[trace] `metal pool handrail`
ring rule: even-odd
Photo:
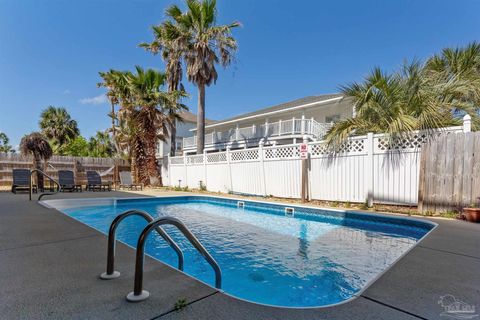
[[[154,219],[151,215],[144,211],[140,210],[132,209],[124,212],[116,217],[113,221],[110,226],[108,235],[107,256],[107,268],[106,272],[101,274],[100,278],[105,280],[112,279],[116,278],[120,276],[120,272],[114,270],[115,251],[115,247],[116,237],[115,239],[116,230],[121,221],[130,216],[135,215],[143,217],[150,224]],[[174,249],[178,256],[178,269],[183,271],[184,263],[184,256],[182,251],[173,239],[159,226],[155,228],[155,229],[160,236]]]
[[[148,224],[144,229],[140,235],[137,244],[135,269],[134,290],[127,295],[127,300],[131,302],[136,302],[144,300],[148,298],[149,292],[143,289],[143,275],[144,259],[145,243],[150,232],[158,226],[168,224],[177,227],[213,268],[215,272],[215,287],[221,290],[221,281],[222,275],[221,270],[218,264],[215,260],[199,241],[181,221],[172,217],[160,217]]]
[[[58,193],[60,192],[62,188],[58,181],[55,180],[55,179],[48,175],[46,173],[39,169],[34,169],[30,171],[30,179],[29,198],[30,202],[32,199],[33,179],[32,180],[33,173],[37,172],[41,174],[46,177],[52,181],[56,184],[58,188],[57,191],[56,191],[52,193],[43,193],[38,197],[38,201],[40,201],[44,196],[57,194]],[[40,187],[39,185],[38,188]]]

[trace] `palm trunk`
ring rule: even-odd
[[[39,172],[37,170],[36,174],[37,180],[37,186],[42,193],[44,190],[44,180],[43,175]],[[42,170],[41,162],[41,158],[39,154],[35,152],[34,155],[34,165],[35,169]]]
[[[151,134],[149,134],[145,142],[146,148],[146,154],[147,170],[149,178],[149,184],[162,186],[162,180],[161,175],[159,171],[158,161],[156,157],[156,146],[157,136],[153,129]]]
[[[171,126],[170,139],[170,154],[172,157],[175,156],[176,148],[176,121],[175,116],[174,118],[172,114],[171,116],[173,119]],[[173,113],[172,111],[171,113]]]
[[[111,113],[112,121],[111,125],[112,127],[112,137],[115,148],[116,154],[118,157],[120,153],[120,148],[119,148],[117,139],[116,138],[115,119],[115,110],[114,103],[111,103]]]
[[[201,83],[202,84],[198,84],[198,100],[197,123],[197,154],[201,154],[204,150],[205,134],[205,84]]]

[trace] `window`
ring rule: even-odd
[[[328,116],[325,118],[325,122],[328,123],[332,123],[332,122],[334,123],[339,121],[341,116],[338,114],[334,115]]]
[[[176,150],[178,151],[182,150],[182,141],[176,141]]]

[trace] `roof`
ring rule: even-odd
[[[180,117],[186,122],[191,122],[196,123],[197,121],[197,115],[192,113],[188,111],[183,111],[179,113]],[[206,118],[205,121],[206,124],[210,124],[216,121],[214,121]]]
[[[301,106],[303,105],[326,101],[331,99],[343,97],[343,94],[324,94],[326,95],[310,96],[301,98],[291,101],[277,105],[260,109],[252,112],[242,114],[229,118],[219,121],[214,122],[219,123],[237,120],[238,119],[255,116],[263,114]]]

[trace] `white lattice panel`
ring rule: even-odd
[[[280,147],[270,147],[267,149],[265,149],[265,158],[266,160],[279,159],[292,158],[296,158],[298,159],[300,155],[299,148],[298,146],[288,146],[284,147],[278,146]]]
[[[186,156],[187,164],[202,164],[203,162],[203,155],[193,155],[191,156]]]
[[[406,137],[391,140],[386,137],[376,138],[375,141],[375,147],[376,151],[404,150],[415,149],[420,148],[428,139],[428,135],[424,133],[417,133]]]
[[[227,160],[225,151],[220,153],[214,153],[208,154],[206,155],[207,163],[213,163],[222,162],[226,162]]]
[[[337,154],[354,154],[365,153],[366,151],[365,143],[366,139],[356,139],[352,140],[348,140],[339,147],[336,151]],[[311,156],[326,156],[332,154],[332,150],[329,149],[325,143],[316,144],[310,145],[310,152]]]
[[[230,153],[231,160],[232,162],[245,161],[252,160],[256,160],[258,159],[259,151],[258,149],[245,149],[247,150],[238,151],[234,151]]]

